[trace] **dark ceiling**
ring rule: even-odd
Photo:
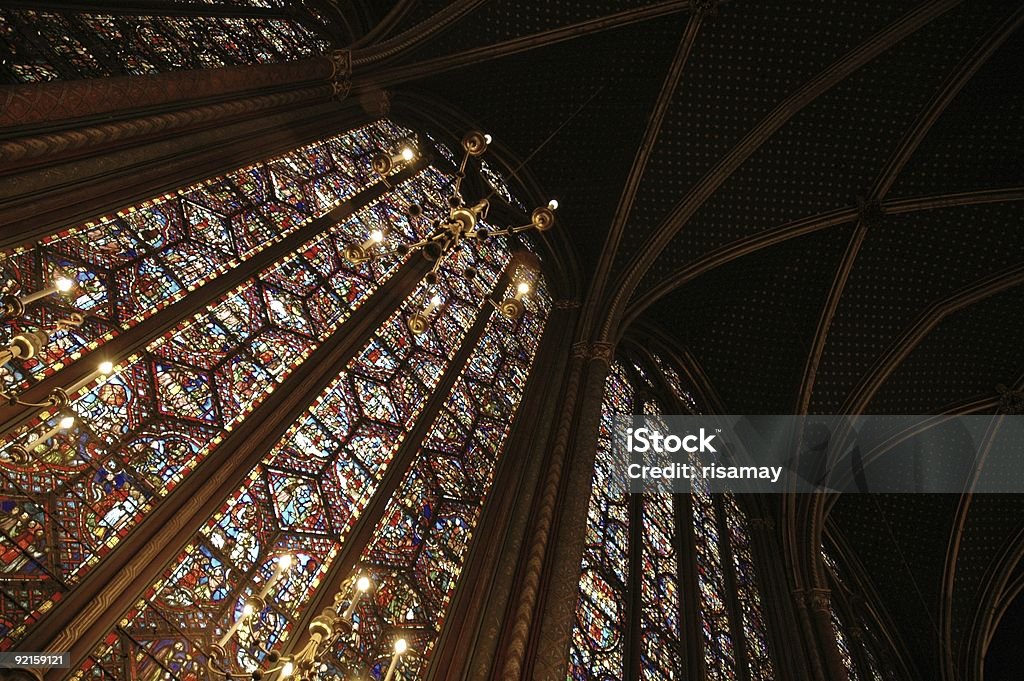
[[[601,270],[602,256],[638,147],[694,10],[685,10],[548,45],[542,38],[531,49],[402,83],[394,91],[445,100],[521,159],[534,154],[526,166],[541,186],[560,201],[560,229],[567,231],[582,273],[581,290],[605,291],[594,307],[605,310],[640,252],[660,234],[668,245],[639,271],[626,316],[661,328],[700,363],[728,413],[792,413],[798,410],[809,359],[819,346],[820,358],[806,401],[808,412],[831,413],[856,405],[871,413],[934,413],[962,407],[994,411],[997,383],[1020,387],[1024,378],[1024,104],[1024,31],[1019,3],[980,0],[961,3],[853,0],[782,2],[696,2],[702,15],[686,62],[639,183],[617,250],[603,254],[611,269]],[[941,644],[937,632],[944,564],[955,524],[956,498],[842,498],[831,517],[833,528],[859,558],[887,613],[899,626],[920,679],[938,678]],[[488,0],[446,29],[385,64],[395,68],[659,3],[627,1]],[[1018,497],[982,499],[971,506],[955,570],[954,637],[968,628],[990,565],[1020,528],[1024,505]],[[859,224],[867,230],[835,302],[834,318],[821,335],[823,312]],[[416,2],[394,30],[412,35],[449,2]],[[870,46],[876,35],[883,43],[869,58],[820,87],[814,80]],[[758,249],[738,247],[792,222],[811,227]],[[910,14],[931,8],[934,14],[898,36],[890,29]],[[715,168],[754,133],[761,133],[725,171]],[[675,222],[669,217],[688,198],[693,208]],[[878,388],[851,396],[874,373]],[[765,123],[784,101],[781,122]],[[994,198],[978,198],[983,190],[1007,190]],[[686,267],[677,287],[663,286]],[[908,157],[892,162],[908,140]],[[721,256],[713,266],[702,266],[712,253]],[[881,361],[899,349],[899,360]],[[838,211],[845,217],[817,220]]]

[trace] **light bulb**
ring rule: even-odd
[[[379,243],[383,241],[384,235],[381,230],[374,230],[370,232],[369,237],[370,240],[375,243]]]
[[[59,421],[58,425],[62,430],[66,430],[70,428],[74,425],[75,421],[74,417],[66,416]]]
[[[243,617],[248,617],[252,615],[254,611],[254,609],[252,605],[248,603],[244,605],[242,613]]]
[[[394,648],[395,653],[400,655],[406,652],[408,648],[407,642],[404,638],[400,638],[395,641]]]
[[[414,152],[411,147],[406,147],[401,150],[401,154],[402,158],[406,161],[411,161],[414,156]]]
[[[292,562],[292,558],[290,554],[286,554],[281,556],[278,560],[278,564],[281,568],[286,570],[290,567]]]
[[[531,289],[529,284],[526,282],[520,282],[517,286],[517,290],[520,294],[524,295],[530,292]]]
[[[269,304],[270,309],[275,312],[281,314],[285,312],[285,306],[280,300],[272,299]]]
[[[440,296],[435,294],[431,299],[430,301],[433,306],[439,306],[442,302],[442,300]]]
[[[559,205],[558,201],[554,199],[551,199],[548,204],[548,208],[551,210],[557,210]]]
[[[98,369],[101,374],[108,375],[113,372],[113,363],[110,361],[104,361],[99,364]]]
[[[359,591],[364,592],[368,591],[370,587],[370,582],[369,578],[365,576],[361,576],[356,583],[356,587]]]
[[[62,293],[68,292],[72,287],[74,282],[70,279],[63,277],[55,279],[54,284],[57,290]]]
[[[281,671],[281,677],[288,677],[292,675],[294,670],[293,662],[288,662],[284,664],[284,665]]]
[[[492,140],[492,138],[490,134],[485,134],[484,137],[486,144],[491,144]]]

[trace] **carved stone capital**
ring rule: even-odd
[[[350,79],[352,74],[352,55],[351,50],[345,49],[338,49],[332,51],[329,57],[331,62],[332,70],[330,77],[331,80],[340,79]]]
[[[614,352],[615,347],[614,344],[606,342],[597,342],[590,345],[590,356],[592,359],[601,361],[610,366]]]
[[[826,589],[816,588],[804,593],[807,599],[808,607],[813,611],[826,614],[830,613],[830,590]]]
[[[352,60],[351,51],[346,49],[339,49],[331,52],[329,56],[331,67],[331,72],[329,79],[332,90],[332,99],[337,100],[345,99],[351,90]]]
[[[1024,414],[1024,391],[1014,390],[1003,384],[997,384],[996,391],[999,395],[999,399],[997,407],[997,412],[1004,415],[1017,415]]]
[[[586,342],[580,341],[572,344],[571,349],[571,357],[578,359],[584,359],[588,356],[589,344]]]

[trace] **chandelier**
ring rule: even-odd
[[[211,679],[265,681],[315,681],[321,679],[328,668],[328,661],[333,665],[344,664],[342,660],[334,659],[335,646],[341,642],[353,647],[359,638],[353,617],[359,604],[374,585],[366,575],[358,575],[350,579],[351,587],[347,589],[343,586],[333,595],[333,604],[326,607],[312,619],[308,627],[309,638],[303,647],[291,655],[284,655],[267,645],[271,632],[266,630],[259,615],[267,606],[267,598],[277,584],[285,578],[292,565],[292,556],[284,555],[277,559],[274,573],[257,595],[247,598],[239,615],[231,626],[211,648],[206,664]],[[402,657],[410,650],[405,638],[398,638],[394,641],[391,658],[382,681],[392,681]],[[226,650],[233,637],[240,649],[263,660],[244,668]],[[366,677],[353,667],[348,667],[346,675],[351,671],[359,678]]]
[[[493,237],[506,237],[531,230],[548,231],[554,224],[558,202],[553,200],[546,206],[534,208],[527,223],[502,229],[493,229],[485,225],[490,205],[486,197],[470,205],[462,195],[462,185],[470,157],[479,157],[485,153],[492,138],[488,135],[474,131],[464,136],[461,142],[463,153],[452,192],[448,199],[448,210],[439,215],[427,216],[421,204],[411,203],[407,209],[407,217],[417,233],[426,233],[425,237],[410,243],[387,244],[390,234],[378,229],[372,230],[364,241],[347,245],[343,252],[344,257],[355,265],[393,254],[403,257],[417,251],[426,259],[434,263],[424,280],[428,287],[437,287],[439,269],[444,259],[464,243],[473,241],[482,242]],[[529,282],[517,281],[514,296],[496,302],[479,285],[476,268],[469,266],[462,270],[462,276],[479,290],[484,299],[510,319],[518,319],[526,310],[522,299],[532,291]],[[402,164],[414,160],[418,152],[411,143],[404,143],[394,150],[382,152],[372,158],[372,168],[384,178]],[[444,302],[435,292],[426,295],[420,310],[409,317],[407,325],[413,334],[425,333],[435,312]],[[432,220],[429,230],[422,228],[425,220]]]
[[[98,378],[108,376],[115,370],[112,362],[104,360],[99,363],[96,370],[79,379],[69,386],[53,388],[42,402],[30,402],[0,387],[0,398],[12,406],[17,405],[52,411],[44,414],[43,426],[54,420],[54,425],[25,443],[15,443],[5,451],[4,455],[17,464],[26,464],[37,449],[59,433],[73,427],[75,423],[74,415],[60,414],[70,405],[70,396]],[[50,342],[53,334],[59,331],[67,331],[84,323],[84,315],[72,311],[67,317],[55,321],[52,328],[41,327],[16,333],[5,345],[0,346],[0,366],[15,360],[28,360],[38,357]],[[5,294],[0,299],[0,317],[6,320],[16,320],[25,314],[27,305],[47,297],[66,294],[74,288],[75,281],[59,275],[53,280],[51,285],[38,291],[19,295]]]

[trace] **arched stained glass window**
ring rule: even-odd
[[[734,495],[713,493],[700,485],[689,495],[646,493],[615,501],[623,510],[627,529],[622,534],[635,537],[632,544],[619,542],[601,532],[601,514],[589,514],[580,598],[569,656],[568,679],[642,678],[647,679],[681,679],[697,668],[704,679],[719,681],[767,681],[775,677],[745,513]],[[672,413],[699,413],[692,390],[687,389],[677,370],[655,353],[617,361],[609,372],[601,423],[609,423],[612,413],[636,413],[655,418],[668,407]],[[617,645],[602,651],[599,639],[588,634],[591,597],[586,575],[595,556],[606,556],[612,546],[625,570],[615,588],[607,590],[620,605],[616,610],[608,609],[603,625]],[[607,495],[610,458],[601,452],[610,441],[608,433],[602,432],[596,459],[590,507]],[[701,634],[697,645],[685,645],[682,634],[685,619]],[[627,603],[640,604],[632,610],[640,640],[626,644],[630,629]],[[698,660],[683,660],[688,651],[700,651]],[[697,603],[686,603],[685,593],[696,593]],[[614,392],[630,395],[632,400],[615,399]],[[692,574],[693,584],[684,583],[682,575]],[[629,575],[630,565],[636,565],[640,575]],[[594,666],[606,658],[612,662],[608,667]],[[639,561],[630,558],[636,551],[639,546]],[[623,658],[628,652],[636,662]]]
[[[18,578],[4,583],[2,647],[12,646],[35,619],[89,570],[193,470],[322,342],[394,271],[392,262],[371,273],[351,266],[339,256],[341,247],[377,226],[382,205],[403,211],[410,190],[402,189],[365,208],[340,225],[324,224],[320,233],[240,283],[118,365],[111,377],[88,383],[75,394],[67,411],[34,419],[23,432],[7,436],[0,452],[0,484],[3,513],[20,518],[7,534],[21,556],[7,571]],[[236,178],[281,174],[280,166],[297,169],[290,195],[298,201],[312,200],[310,187],[321,180],[336,188],[322,196],[335,202],[352,193],[352,172],[329,177],[331,169],[360,167],[376,134],[386,144],[399,129],[388,123],[353,132],[230,175]],[[192,198],[202,193],[206,204],[216,208],[218,197],[240,195],[241,182],[211,182],[179,192],[172,208],[187,214]],[[130,229],[131,220],[119,217],[106,223],[121,222],[123,242],[89,256],[101,266],[104,253],[117,263],[123,253],[138,256],[139,229]],[[77,417],[75,426],[33,446],[27,457],[16,457],[12,444],[27,444],[68,414]],[[439,174],[427,172],[417,183],[416,197],[442,193]],[[59,361],[7,369],[25,378],[32,367],[40,377],[61,367]],[[95,246],[87,226],[56,237],[73,239],[83,248]],[[142,309],[134,289],[123,291],[124,308]],[[236,244],[228,218],[222,221],[224,238]],[[40,263],[46,246],[27,252]],[[74,301],[90,314],[92,300]],[[319,169],[303,179],[298,169]],[[73,311],[69,300],[54,304]],[[185,233],[197,237],[194,222]],[[232,265],[238,265],[239,251],[234,250]],[[86,341],[97,348],[97,338]]]
[[[90,380],[71,396],[75,427],[39,441],[24,461],[12,456],[11,444],[27,442],[53,425],[61,414],[44,414],[0,450],[4,510],[16,523],[3,525],[3,551],[11,553],[0,610],[0,632],[7,648],[23,638],[86,573],[121,569],[103,561],[120,543],[139,539],[147,518],[212,474],[224,490],[219,505],[75,673],[76,678],[131,679],[203,679],[210,647],[233,628],[248,598],[270,587],[254,617],[261,646],[294,647],[308,619],[358,571],[373,578],[374,592],[356,612],[358,640],[337,650],[336,665],[357,664],[378,672],[398,632],[411,643],[400,678],[421,678],[433,654],[529,377],[553,301],[533,246],[519,237],[467,242],[441,260],[436,281],[425,276],[414,286],[411,274],[428,268],[401,249],[356,266],[343,256],[344,247],[380,231],[398,243],[419,241],[431,224],[407,219],[413,201],[431,212],[449,209],[453,178],[434,167],[408,171],[379,194],[358,192],[370,182],[367,156],[413,134],[386,121],[184,190],[105,220],[127,235],[108,255],[129,262],[152,255],[129,218],[163,201],[173,207],[183,235],[202,248],[236,248],[228,265],[180,292],[162,293],[168,302],[134,323],[171,319],[169,307],[212,283],[231,281],[222,294],[118,362],[112,375]],[[303,375],[315,375],[338,342],[347,348],[318,396],[289,424],[267,410]],[[224,643],[228,657],[245,670],[265,658],[245,626]],[[281,420],[278,441],[241,446],[241,426]],[[530,285],[522,318],[507,318],[496,301],[523,294],[523,281]],[[274,230],[250,237],[252,252],[243,257],[237,249],[246,220]],[[62,375],[57,361],[48,369],[19,368],[23,382]],[[408,319],[430,305],[428,330],[414,335]],[[104,340],[89,338],[81,351],[101,356]],[[293,565],[274,585],[273,573],[286,553]],[[97,251],[87,265],[110,268],[105,251]],[[376,329],[363,322],[342,326],[358,310],[360,320],[384,319]],[[41,263],[47,244],[25,253]],[[256,462],[239,469],[239,450]],[[377,312],[370,302],[398,307]],[[335,209],[347,198],[358,208]],[[68,299],[47,302],[69,309]],[[195,225],[209,226],[201,240]]]
[[[296,19],[282,3],[266,2],[234,3],[209,1],[207,16],[196,15],[194,3],[169,2],[156,12],[122,10],[112,13],[92,9],[84,2],[81,11],[20,8],[0,10],[0,48],[5,56],[0,71],[7,82],[20,83],[124,75],[142,75],[181,69],[195,69],[279,62],[325,53],[330,44],[316,31],[317,23],[310,14],[308,24]]]

